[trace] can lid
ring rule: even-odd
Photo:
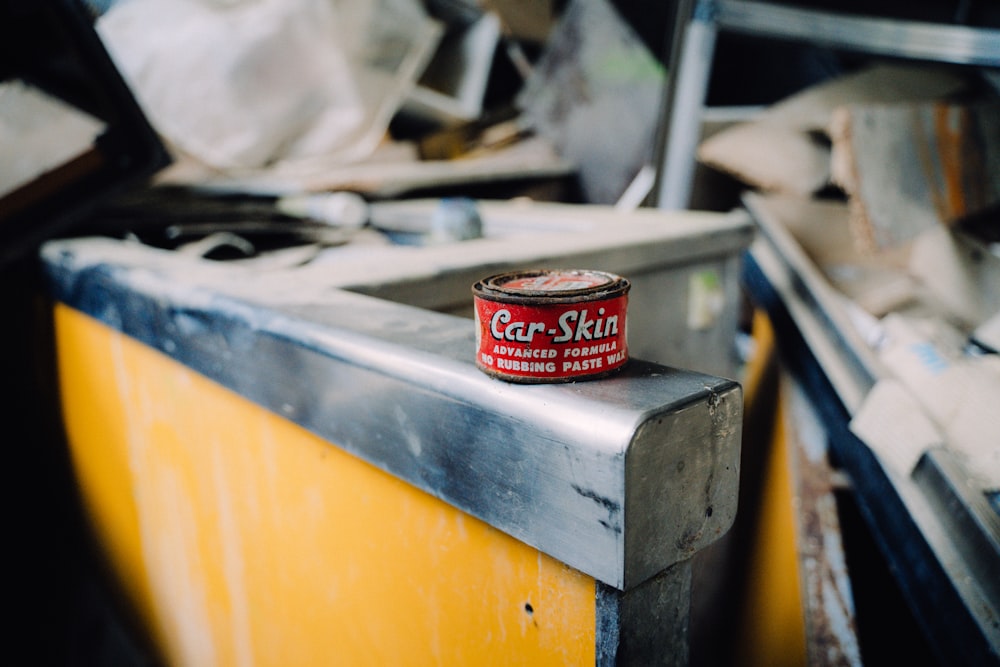
[[[594,297],[600,295],[612,296],[627,291],[629,286],[628,281],[616,275],[602,271],[590,270],[540,269],[499,274],[485,279],[476,286],[482,296],[544,298],[550,299],[555,298],[559,299],[585,296]]]

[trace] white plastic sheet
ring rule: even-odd
[[[417,0],[129,0],[115,4],[98,22],[97,30],[152,123],[168,142],[205,163],[221,169],[254,169],[277,164],[307,164],[311,158],[347,162],[367,156],[383,137],[388,123],[419,75],[440,39],[440,26],[428,17]]]

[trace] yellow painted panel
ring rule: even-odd
[[[749,667],[801,667],[807,664],[805,618],[802,604],[801,583],[798,563],[789,443],[783,400],[779,397],[776,402],[770,446],[760,449],[760,454],[766,457],[763,473],[762,493],[757,506],[740,508],[756,514],[756,532],[749,548],[745,605],[742,610],[738,654],[739,664]],[[758,310],[753,323],[759,364],[775,353],[773,332],[769,320]]]
[[[752,316],[752,336],[754,343],[754,351],[747,364],[743,381],[744,401],[748,410],[758,403],[758,393],[765,382],[765,378],[774,359],[775,351],[774,331],[766,314],[759,309],[755,309]]]
[[[57,344],[66,424],[81,485],[99,533],[169,660],[176,665],[524,665],[594,664],[595,586],[594,580],[348,454],[294,424],[246,400],[163,355],[63,305],[56,306]]]

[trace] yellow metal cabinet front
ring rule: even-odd
[[[59,369],[66,429],[85,503],[99,536],[157,645],[172,665],[593,665],[595,661],[595,580],[353,456],[286,419],[256,405],[159,352],[65,305],[55,306]]]

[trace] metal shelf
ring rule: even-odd
[[[872,537],[882,553],[903,596],[939,664],[974,667],[1000,664],[1000,629],[995,602],[996,585],[986,573],[994,565],[993,552],[982,550],[995,548],[989,536],[967,531],[959,541],[953,537],[962,528],[953,516],[942,516],[935,505],[937,499],[923,490],[930,484],[944,487],[957,478],[940,467],[942,452],[935,452],[934,469],[921,472],[922,477],[937,477],[930,482],[890,475],[874,452],[849,430],[851,413],[844,401],[854,391],[844,391],[844,384],[852,384],[852,374],[843,374],[843,366],[850,365],[851,353],[838,338],[841,332],[825,318],[831,310],[800,269],[782,257],[770,238],[762,238],[750,249],[744,269],[743,283],[755,304],[764,309],[773,324],[781,360],[804,389],[825,428],[831,453],[851,481],[852,492]],[[979,515],[958,517],[965,524],[978,519]],[[969,549],[978,549],[974,561],[968,560]],[[943,487],[938,496],[945,496],[953,491]]]
[[[967,65],[1000,66],[1000,30],[975,28],[964,26],[851,15],[810,10],[781,5],[733,0],[711,0],[699,4],[710,14],[706,17],[719,28],[727,31],[771,38],[807,41],[832,48],[887,56]]]
[[[981,487],[971,481],[945,447],[928,449],[916,470],[904,476],[884,464],[884,459],[850,430],[850,423],[868,392],[886,372],[855,330],[842,298],[758,194],[746,194],[742,202],[757,223],[759,234],[747,255],[742,282],[752,301],[766,311],[774,326],[776,342],[782,359],[806,390],[828,433],[832,453],[851,481],[852,492],[872,536],[891,568],[897,585],[940,664],[976,666],[1000,664],[1000,588],[994,575],[1000,558],[1000,523]]]

